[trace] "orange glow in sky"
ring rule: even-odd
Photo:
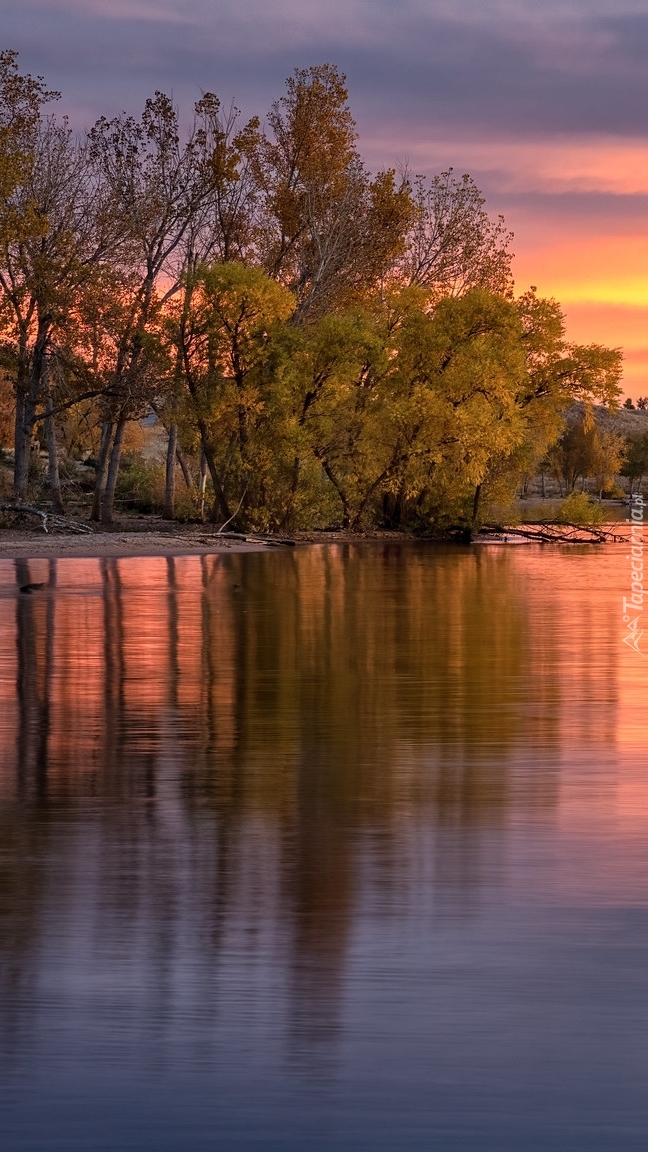
[[[485,192],[487,209],[493,216],[501,212],[513,233],[514,273],[518,292],[536,284],[540,294],[558,299],[565,310],[568,339],[581,343],[598,343],[624,349],[624,395],[648,395],[648,199],[648,146],[644,139],[591,134],[587,137],[566,135],[537,139],[428,138],[419,142],[408,141],[406,154],[402,148],[398,159],[413,172],[431,172],[453,167],[456,173],[469,172]],[[382,139],[369,141],[369,154],[383,158],[395,143],[388,132]]]

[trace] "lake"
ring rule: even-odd
[[[648,1132],[648,658],[625,643],[622,598],[631,594],[627,547],[455,546],[390,544],[331,545],[203,557],[0,561],[0,1142],[4,1152],[204,1152],[215,1149],[398,1152],[621,1152],[646,1148]],[[31,581],[45,584],[30,595],[18,590]]]

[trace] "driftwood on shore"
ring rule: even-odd
[[[7,512],[18,515],[29,515],[40,519],[42,528],[45,533],[49,533],[50,529],[62,532],[78,534],[95,534],[91,526],[64,516],[49,512],[32,505],[0,501],[0,512]]]
[[[486,538],[504,540],[509,537],[540,543],[579,544],[622,543],[625,537],[600,525],[581,525],[559,522],[555,520],[545,520],[518,526],[488,525],[483,526],[475,538],[477,540]]]
[[[204,537],[206,542],[211,542],[212,540],[225,539],[235,540],[248,543],[257,544],[262,544],[271,547],[294,547],[296,543],[295,540],[289,538],[272,536],[249,534],[231,531],[215,530],[213,537]]]

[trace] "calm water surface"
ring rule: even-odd
[[[625,546],[607,549],[389,546],[317,546],[293,551],[211,557],[0,562],[0,1142],[4,1152],[201,1152],[213,1149],[516,1152],[627,1152],[648,1144],[648,659],[624,647],[621,597],[629,591]],[[30,596],[17,590],[32,580],[47,586]]]

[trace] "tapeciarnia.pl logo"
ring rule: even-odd
[[[623,643],[633,649],[640,655],[645,656],[639,645],[644,630],[638,626],[643,609],[644,592],[643,577],[643,550],[644,544],[643,521],[644,499],[640,493],[631,497],[630,517],[626,522],[632,526],[630,538],[631,554],[625,557],[631,561],[631,597],[623,596],[623,621],[627,628],[627,635],[623,637]]]

